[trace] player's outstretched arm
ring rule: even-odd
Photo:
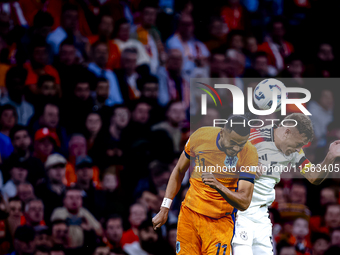
[[[202,180],[204,184],[208,185],[212,188],[216,189],[227,202],[231,205],[237,209],[241,211],[245,211],[249,206],[251,202],[254,186],[253,182],[251,182],[247,180],[240,180],[239,182],[238,191],[236,192],[232,191],[226,187],[216,179],[212,173],[202,173]]]
[[[188,169],[190,164],[190,160],[186,157],[185,152],[183,152],[180,157],[170,177],[163,202],[159,212],[152,220],[154,229],[156,230],[162,226],[166,222],[168,218],[168,214],[171,202],[177,194],[181,187],[181,184],[185,175],[185,174]]]
[[[330,144],[329,150],[324,160],[321,164],[319,164],[314,167],[316,169],[310,169],[313,167],[309,167],[305,169],[303,169],[301,173],[302,173],[307,180],[311,183],[315,185],[318,185],[322,183],[327,177],[329,173],[329,169],[334,169],[329,166],[333,164],[334,164],[335,159],[340,156],[340,140],[337,140]]]

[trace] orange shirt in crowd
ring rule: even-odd
[[[27,77],[25,83],[25,85],[28,85],[36,87],[39,77],[39,75],[42,75],[47,74],[52,76],[55,78],[56,84],[60,84],[60,78],[58,72],[54,67],[50,65],[46,65],[43,69],[43,70],[41,74],[36,73],[31,64],[29,63],[25,63],[24,66],[27,70],[28,72]]]
[[[33,26],[34,15],[40,10],[50,13],[54,20],[54,25],[53,23],[52,30],[53,30],[60,26],[61,20],[61,16],[62,8],[63,4],[68,1],[61,0],[46,0],[44,3],[40,0],[19,0],[20,4],[22,8],[24,15],[29,25],[29,26]],[[79,11],[78,16],[79,30],[82,35],[87,36],[93,35],[87,22],[83,9],[79,7],[78,9]],[[73,4],[78,5],[76,0],[72,0],[68,2]]]
[[[20,221],[20,225],[23,226],[21,225],[26,225],[27,223],[26,219],[24,215],[22,215]],[[40,220],[39,226],[46,226],[46,224],[44,220],[42,220],[41,222]]]
[[[65,176],[66,180],[65,181],[65,185],[69,187],[70,186],[75,183],[76,183],[77,179],[77,177],[75,171],[75,167],[71,163],[67,163],[66,166],[66,171]],[[95,166],[93,166],[93,182],[96,188],[100,188],[100,183],[99,168]]]
[[[120,62],[121,54],[117,44],[115,44],[113,40],[108,40],[107,44],[109,52],[109,56],[106,68],[111,70],[120,68]],[[94,35],[88,37],[89,42],[91,45],[98,41],[99,40],[99,36],[98,35]]]
[[[135,232],[131,229],[128,230],[123,232],[123,234],[121,240],[121,245],[123,248],[125,244],[130,244],[134,242],[139,242],[139,237],[134,233]]]

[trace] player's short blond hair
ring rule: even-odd
[[[296,127],[300,134],[304,134],[310,142],[311,141],[312,141],[314,134],[312,122],[310,118],[308,116],[301,113],[293,113],[283,118],[286,120],[291,119],[296,121],[297,123]],[[295,125],[295,122],[291,121],[285,121],[285,125]]]

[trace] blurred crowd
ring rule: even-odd
[[[311,162],[319,163],[323,158],[331,141],[340,138],[340,121],[336,116],[337,102],[334,97],[338,90],[335,78],[340,76],[336,46],[340,41],[335,31],[340,2],[327,0],[212,0],[208,1],[169,0],[1,0],[0,6],[0,255],[63,255],[67,254],[112,255],[158,255],[175,254],[178,212],[188,187],[189,171],[171,208],[168,221],[158,232],[153,231],[151,219],[159,210],[170,174],[192,130],[197,126],[211,125],[214,118],[227,119],[232,102],[229,94],[224,95],[229,104],[223,112],[210,108],[208,115],[190,126],[190,102],[195,102],[190,93],[190,78],[223,78],[242,89],[257,84],[243,78],[253,78],[255,82],[267,77],[290,78],[286,86],[303,87],[312,91],[312,99],[308,105],[315,131],[315,138],[305,151]],[[339,179],[330,177],[322,185],[315,187],[301,179],[283,178],[276,188],[277,196],[270,213],[273,224],[273,237],[274,253],[278,255],[323,255],[340,254],[340,220]],[[307,78],[319,78],[310,83]],[[335,82],[327,85],[325,80]]]

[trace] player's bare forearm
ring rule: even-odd
[[[173,199],[177,194],[181,187],[182,182],[186,172],[189,167],[190,163],[190,160],[186,157],[184,152],[183,152],[180,157],[175,167],[172,172],[171,176],[170,176],[165,195],[166,198]]]
[[[239,188],[237,192],[232,191],[220,183],[221,184],[216,187],[216,189],[227,202],[234,207],[239,210],[242,211],[246,210],[249,206],[251,202],[254,186],[254,184],[248,181],[240,180],[239,183]]]
[[[190,160],[186,157],[184,152],[183,152],[180,157],[169,179],[165,195],[165,198],[173,200],[176,195],[177,195],[186,172],[190,164]],[[159,213],[152,219],[154,230],[156,230],[160,228],[167,221],[168,217],[169,208],[170,206],[167,207],[161,206]]]
[[[322,163],[317,165],[313,170],[310,168],[306,170],[305,169],[304,177],[311,183],[315,185],[319,185],[320,184],[326,179],[329,174],[328,168],[329,169],[330,169],[330,165],[334,164],[336,157],[334,157],[329,151]]]
[[[315,185],[319,185],[320,184],[326,179],[329,174],[329,169],[333,169],[333,165],[337,157],[340,157],[340,140],[336,140],[338,141],[335,141],[330,145],[329,150],[323,162],[322,163],[315,166],[314,169],[309,168],[305,170],[305,173],[303,174],[307,180],[311,183]]]

